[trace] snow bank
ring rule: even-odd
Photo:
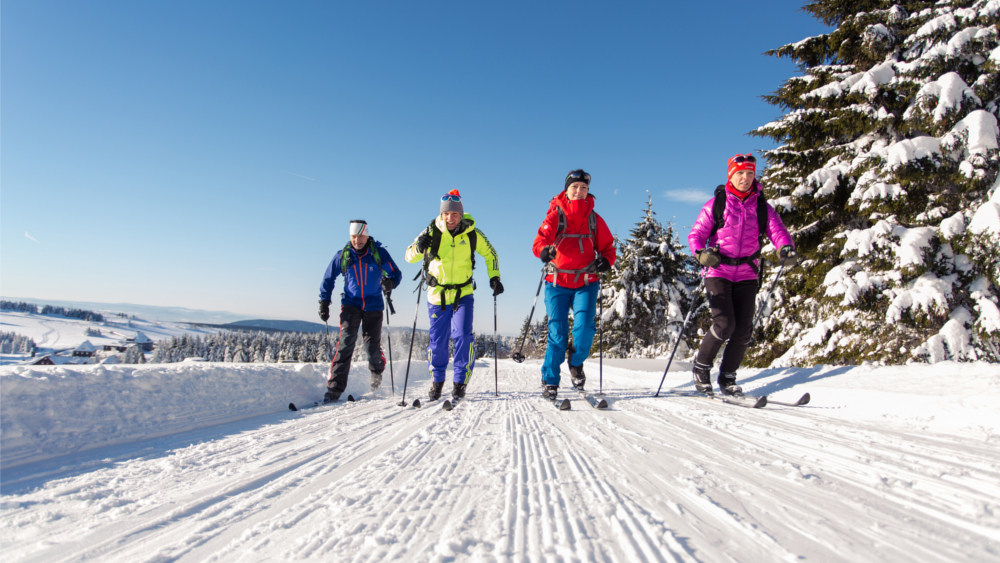
[[[137,366],[11,367],[0,368],[0,445],[3,469],[29,462],[100,446],[129,442],[284,410],[289,402],[310,402],[320,399],[325,388],[325,373],[311,364],[241,364],[197,363]]]

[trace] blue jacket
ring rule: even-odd
[[[377,247],[382,264],[381,268],[397,287],[403,277],[401,272],[387,251],[375,239],[370,239],[361,253],[348,244],[350,256],[344,282],[345,286],[341,301],[342,305],[351,305],[365,311],[382,311],[385,307],[382,295],[381,280],[383,276],[373,256],[372,248]],[[338,251],[327,268],[320,289],[320,300],[330,301],[337,276],[341,274],[342,262],[342,251]]]

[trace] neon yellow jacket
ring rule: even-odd
[[[473,272],[471,247],[468,234],[476,231],[476,252],[481,255],[486,263],[489,278],[499,277],[498,254],[481,230],[475,228],[475,219],[466,212],[458,228],[458,234],[454,237],[447,229],[445,221],[440,215],[433,222],[441,232],[441,241],[437,256],[430,261],[427,271],[442,285],[454,285],[463,284],[472,278]],[[446,290],[439,286],[428,288],[428,303],[441,305],[441,295],[445,292],[446,303],[450,305],[465,296],[472,294],[474,286],[470,283],[458,289]],[[424,254],[416,251],[416,240],[406,249],[405,258],[408,263],[418,263],[424,259]],[[429,226],[421,234],[426,232],[431,235]]]

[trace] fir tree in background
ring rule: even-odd
[[[684,316],[692,301],[691,289],[696,281],[695,265],[691,257],[682,253],[684,247],[679,241],[672,223],[664,227],[656,217],[650,196],[642,218],[630,232],[631,237],[623,242],[616,237],[618,257],[614,266],[602,279],[601,299],[604,303],[604,324],[605,354],[609,357],[655,357],[668,353],[679,333]],[[595,341],[595,354],[600,343]]]
[[[1000,339],[1000,310],[997,305],[1000,274],[1000,194],[998,188],[998,104],[1000,95],[999,0],[940,2],[846,2],[838,0],[809,2],[803,8],[835,30],[767,53],[796,60],[804,74],[787,80],[767,101],[788,113],[751,134],[775,140],[780,146],[764,153],[770,165],[761,178],[769,199],[792,232],[799,251],[807,260],[781,280],[772,314],[758,327],[757,341],[765,343],[748,351],[750,365],[854,364],[869,361],[895,364],[916,361],[999,359],[995,343]]]

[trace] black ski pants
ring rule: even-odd
[[[711,366],[723,344],[728,340],[720,367],[720,372],[735,372],[742,361],[752,336],[752,327],[758,283],[756,279],[738,282],[733,282],[724,278],[705,278],[705,286],[713,321],[712,325],[702,342],[696,359],[699,363]]]
[[[350,367],[360,328],[369,356],[369,368],[372,374],[381,374],[385,367],[385,359],[380,346],[381,333],[384,311],[364,311],[352,305],[342,305],[340,316],[340,333],[336,351],[330,367],[330,373],[327,383],[328,390],[341,394],[346,389]]]

